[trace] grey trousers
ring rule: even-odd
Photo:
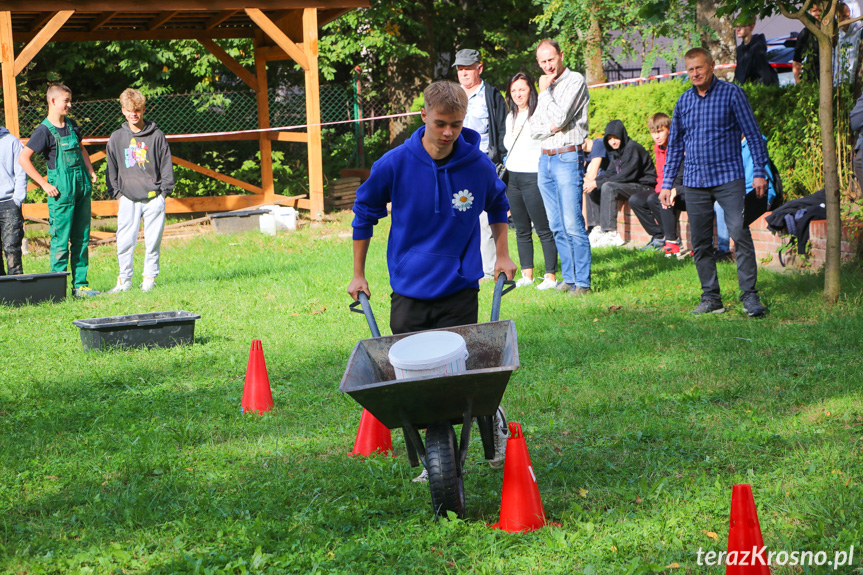
[[[133,265],[134,251],[138,238],[140,223],[143,218],[144,225],[145,257],[143,276],[155,278],[159,273],[159,264],[160,248],[165,222],[165,198],[160,195],[148,201],[133,201],[121,195],[119,200],[117,242],[117,249],[119,269],[119,278],[126,280],[131,280],[133,273]]]
[[[496,248],[491,228],[488,220],[488,216],[487,212],[483,211],[480,216],[481,235],[480,242],[483,271],[485,277],[493,277],[496,261]]]

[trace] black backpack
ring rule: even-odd
[[[773,200],[767,208],[768,211],[772,211],[784,204],[783,184],[778,170],[773,160],[768,157],[768,163],[772,176],[770,180],[773,185],[775,191],[775,195]]]

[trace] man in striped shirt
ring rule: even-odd
[[[583,76],[566,68],[563,63],[563,56],[558,43],[552,40],[542,40],[536,50],[538,64],[545,73],[539,80],[539,95],[536,109],[529,121],[531,137],[541,141],[542,148],[538,170],[538,183],[560,258],[563,281],[555,288],[574,296],[580,296],[590,293],[591,279],[591,257],[589,240],[582,211],[584,154],[583,145],[588,133],[588,89]]]
[[[671,189],[682,163],[684,185],[696,268],[702,287],[701,302],[692,313],[721,313],[725,311],[722,303],[713,246],[713,203],[717,201],[725,213],[725,221],[735,245],[739,286],[742,293],[740,299],[749,317],[762,316],[767,310],[761,303],[756,289],[757,267],[754,245],[748,227],[744,226],[743,211],[746,191],[740,142],[742,133],[750,143],[755,166],[753,188],[760,199],[767,191],[765,167],[768,162],[767,151],[748,99],[740,87],[716,78],[713,73],[715,65],[710,53],[702,48],[693,48],[687,52],[684,59],[687,72],[693,87],[681,95],[674,110],[660,200],[664,208],[671,209]]]

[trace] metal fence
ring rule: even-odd
[[[146,119],[154,121],[165,134],[227,132],[258,129],[257,99],[253,91],[222,92],[152,96],[147,99]],[[118,99],[74,102],[70,115],[80,127],[83,137],[106,137],[120,126],[124,120]],[[306,124],[306,110],[305,93],[302,88],[288,89],[271,89],[268,93],[270,126],[276,127]],[[323,85],[320,89],[322,123],[356,119],[356,95],[353,87]],[[47,114],[46,105],[21,106],[18,113],[22,136],[30,135]],[[375,101],[363,101],[363,117],[381,113],[380,103]],[[347,131],[355,129],[351,124],[343,124],[341,130]]]

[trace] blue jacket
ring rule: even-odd
[[[23,168],[18,163],[18,157],[23,148],[21,142],[4,127],[0,127],[0,201],[12,199],[19,208],[26,197],[27,177]]]
[[[483,275],[480,247],[479,215],[486,210],[490,224],[506,222],[509,205],[505,194],[506,186],[497,176],[495,166],[486,155],[479,150],[480,134],[464,127],[457,141],[455,153],[446,165],[439,167],[426,151],[421,142],[425,130],[424,126],[415,131],[407,142],[385,154],[373,165],[369,179],[359,187],[354,207],[353,240],[371,239],[374,225],[387,215],[387,204],[391,202],[392,224],[388,241],[387,258],[391,286],[394,292],[407,297],[429,300],[447,296],[468,288],[476,288]]]
[[[742,157],[743,161],[746,190],[746,195],[753,191],[754,163],[748,144],[748,139],[742,140]],[[765,164],[765,169],[768,187],[767,197],[768,201],[768,206],[772,204],[776,194],[774,183],[774,178],[769,164]],[[766,143],[767,137],[761,135]]]

